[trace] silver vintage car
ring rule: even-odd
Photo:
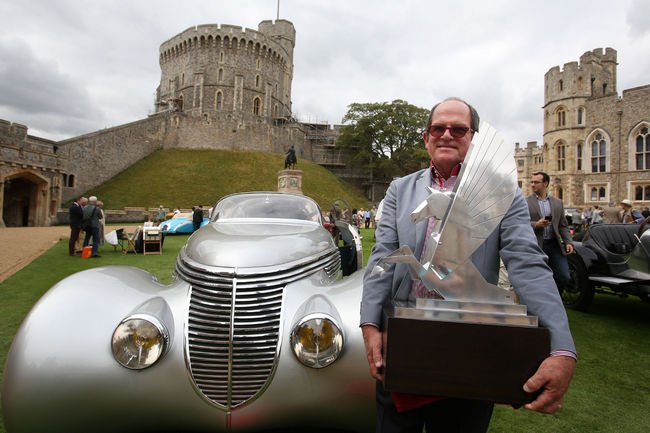
[[[101,267],[74,274],[53,286],[33,308],[18,332],[8,355],[2,392],[3,417],[8,433],[83,432],[242,432],[272,430],[372,431],[374,424],[374,382],[369,375],[358,319],[362,284],[361,248],[358,232],[343,222],[336,221],[336,238],[324,227],[320,209],[312,199],[298,195],[266,192],[236,194],[223,198],[214,208],[210,223],[192,235],[177,257],[174,283],[165,286],[147,272],[131,267]]]

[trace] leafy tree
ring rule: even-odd
[[[351,155],[348,165],[354,167],[370,169],[374,177],[385,176],[403,175],[419,169],[428,159],[427,153],[422,140],[422,131],[428,116],[429,110],[412,105],[402,100],[395,100],[391,102],[373,103],[352,103],[343,119],[344,125],[341,129],[336,145],[340,148],[348,151]]]

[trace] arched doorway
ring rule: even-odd
[[[6,227],[15,227],[34,226],[45,225],[44,221],[46,212],[45,203],[47,188],[47,181],[31,173],[23,173],[17,175],[5,178],[4,182],[2,206],[2,218]]]

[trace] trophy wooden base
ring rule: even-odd
[[[395,316],[393,307],[385,307],[384,353],[384,385],[387,390],[407,393],[479,400],[515,405],[520,405],[534,400],[537,394],[525,393],[522,388],[527,379],[533,375],[541,363],[550,354],[550,339],[548,330],[543,328],[519,326],[454,322]]]

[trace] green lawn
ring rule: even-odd
[[[548,416],[503,406],[497,407],[490,429],[490,433],[523,432],[541,433],[574,432],[650,432],[650,373],[647,367],[650,363],[650,346],[647,339],[650,334],[650,305],[633,298],[621,298],[597,295],[590,313],[568,311],[580,358],[573,384],[566,398],[563,411],[556,415]],[[24,269],[0,284],[0,365],[4,368],[5,357],[18,326],[33,304],[49,287],[69,274],[92,267],[111,264],[130,265],[145,269],[153,273],[164,283],[170,282],[177,250],[186,242],[187,236],[167,236],[163,255],[125,255],[109,246],[104,247],[101,259],[89,260],[67,257],[67,241],[60,242]],[[366,259],[374,239],[372,230],[361,229]],[[1,422],[0,433],[6,433]]]

